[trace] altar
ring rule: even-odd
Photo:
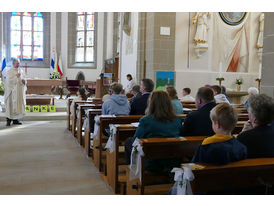
[[[42,95],[47,94],[51,94],[51,88],[54,86],[58,86],[62,87],[65,86],[66,82],[67,81],[61,80],[56,80],[36,79],[29,79],[31,80],[27,80],[27,89],[26,94],[37,94]]]
[[[244,91],[227,91],[227,96],[232,104],[244,104],[248,97],[247,94],[248,96],[248,92]]]

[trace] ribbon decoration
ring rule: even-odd
[[[89,120],[88,116],[89,114],[88,109],[85,109],[85,116],[83,124],[84,131],[86,129],[90,130],[88,129],[90,129],[89,126]]]
[[[99,130],[100,116],[98,115],[96,115],[94,119],[95,120],[94,127],[94,131],[95,132],[91,133],[92,138],[97,140],[99,135]]]
[[[105,148],[110,150],[109,151],[111,154],[114,150],[115,152],[115,143],[116,139],[117,127],[121,125],[115,124],[111,124],[109,125],[110,127],[110,135],[108,139],[107,143],[105,147]]]
[[[178,195],[193,195],[190,183],[194,178],[194,176],[191,169],[187,168],[188,167],[184,167],[182,168],[173,168],[171,172],[174,173],[175,173],[174,178],[175,183],[173,187],[176,191],[175,193]]]
[[[141,157],[145,155],[144,154],[142,147],[138,138],[136,136],[136,138],[133,144],[132,145],[131,160],[130,169],[132,173],[133,171],[133,176],[130,176],[130,180],[131,179],[138,177],[139,177],[140,181],[141,181],[142,174],[141,173],[142,168],[141,161]]]

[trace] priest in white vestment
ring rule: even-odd
[[[26,89],[25,85],[26,83],[24,78],[25,78],[24,72],[19,68],[19,60],[17,59],[13,59],[12,62],[12,67],[7,71],[5,80],[4,81],[5,88],[4,99],[6,111],[7,122],[7,126],[10,126],[12,120],[14,125],[15,124],[23,124],[17,120],[21,118],[25,115],[25,93]]]

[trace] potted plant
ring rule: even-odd
[[[235,83],[237,84],[237,91],[240,91],[241,89],[241,84],[243,84],[243,79],[241,78],[237,78]]]

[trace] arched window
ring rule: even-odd
[[[10,55],[11,59],[16,58],[26,61],[43,61],[44,57],[44,49],[43,45],[44,41],[44,19],[42,13],[38,12],[12,12],[10,22]]]
[[[78,12],[76,16],[77,20],[75,21],[77,22],[76,27],[76,39],[75,58],[75,62],[78,63],[94,63],[94,36],[95,31],[94,26],[94,12]]]

